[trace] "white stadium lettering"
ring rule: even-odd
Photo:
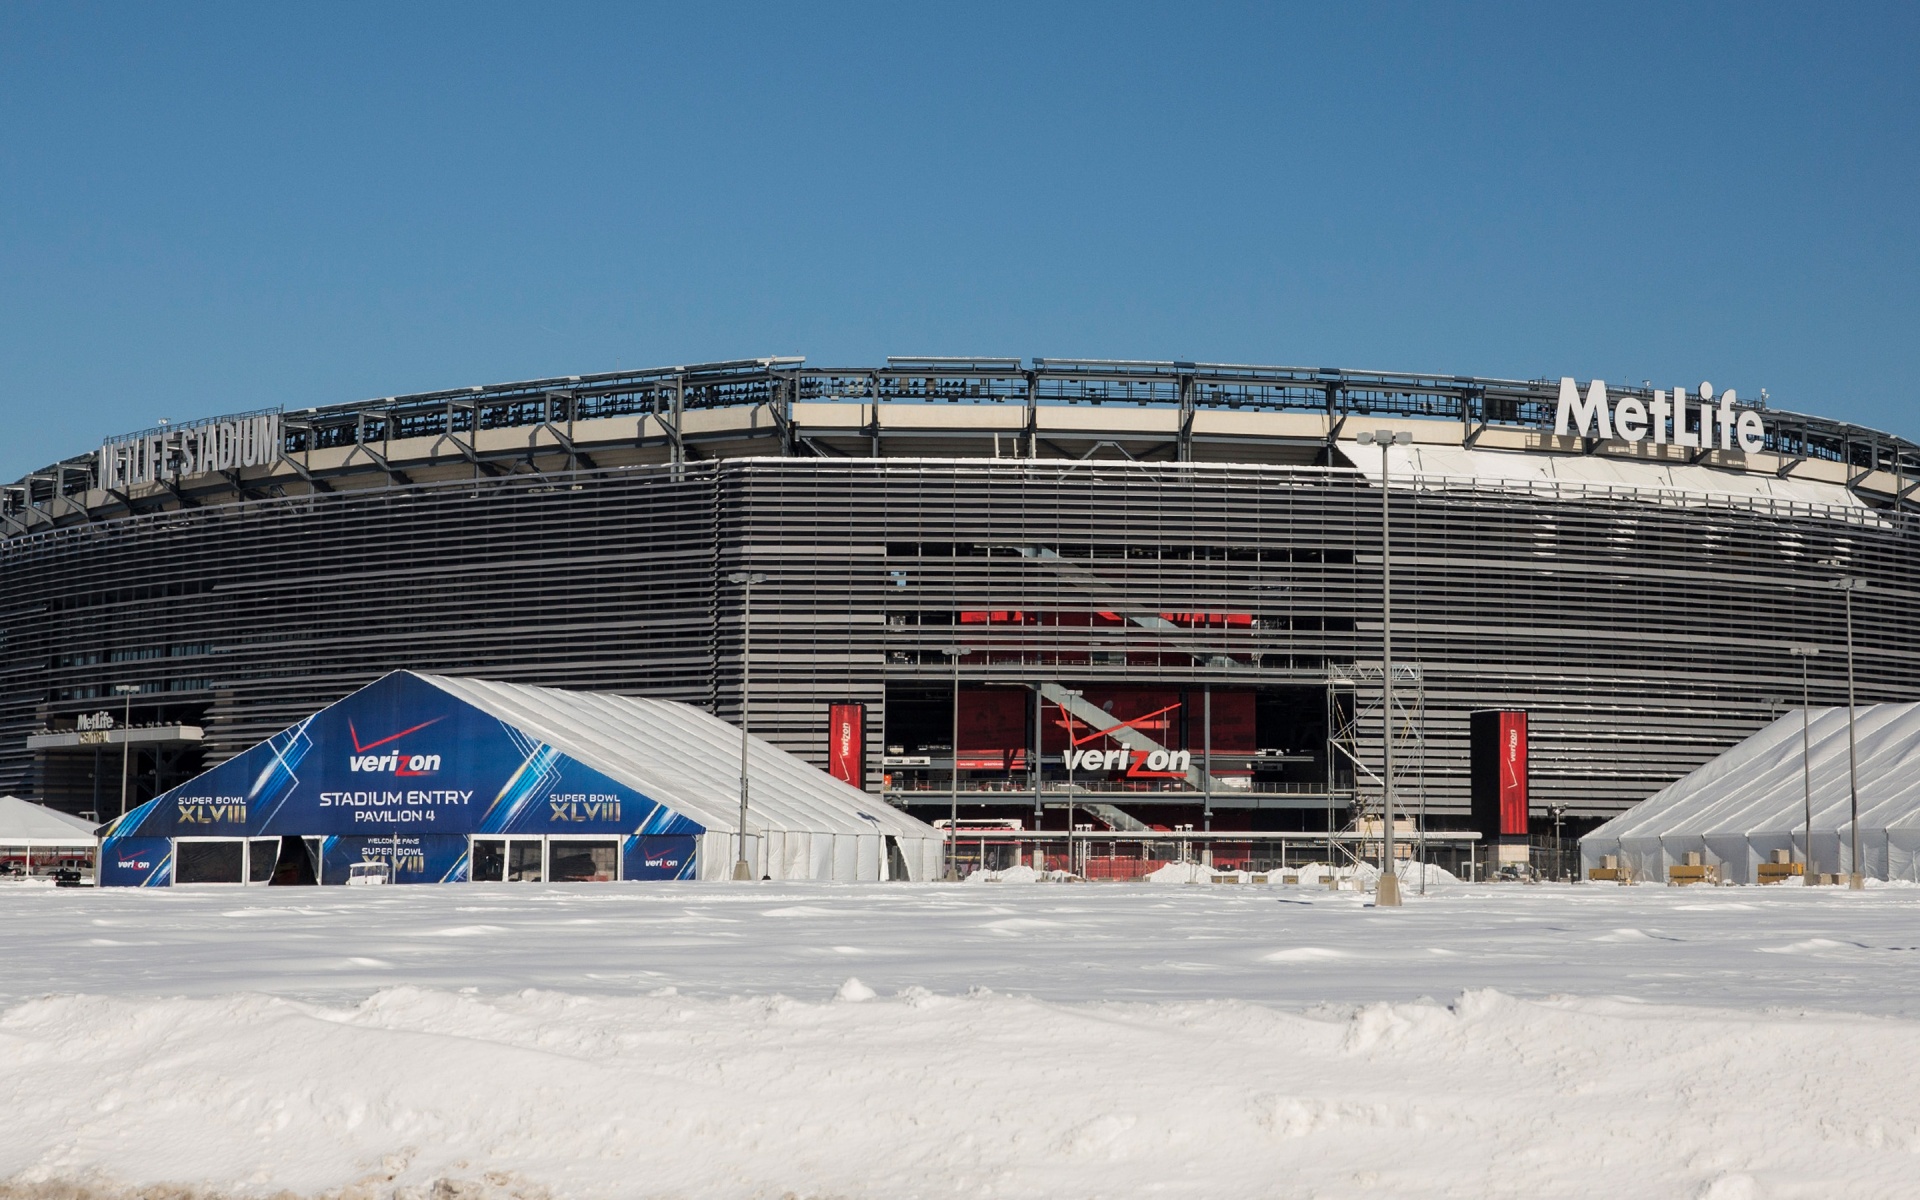
[[[1556,436],[1576,436],[1639,443],[1650,435],[1654,444],[1758,454],[1764,449],[1766,432],[1763,417],[1751,409],[1736,412],[1737,395],[1733,388],[1720,393],[1717,407],[1712,384],[1700,384],[1696,409],[1692,392],[1681,386],[1670,393],[1657,389],[1649,405],[1635,396],[1625,396],[1610,406],[1605,381],[1593,379],[1583,397],[1573,377],[1561,377],[1554,426]],[[1698,429],[1689,429],[1690,411],[1698,414]]]

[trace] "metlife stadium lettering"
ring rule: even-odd
[[[266,412],[214,418],[104,441],[98,454],[98,477],[102,487],[114,489],[210,473],[271,465],[281,459],[283,445],[280,413]]]
[[[1765,426],[1759,414],[1749,409],[1735,412],[1736,392],[1731,388],[1720,394],[1717,406],[1713,386],[1703,381],[1697,394],[1698,430],[1689,430],[1687,416],[1695,397],[1684,386],[1670,392],[1655,390],[1650,406],[1636,396],[1622,396],[1616,405],[1610,405],[1605,382],[1593,379],[1583,399],[1573,377],[1561,377],[1556,412],[1555,435],[1573,435],[1637,443],[1651,438],[1653,444],[1688,448],[1734,450],[1756,454],[1764,448]]]

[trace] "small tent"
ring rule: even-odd
[[[740,730],[692,706],[661,700],[578,692],[396,671],[113,822],[105,842],[100,881],[107,885],[157,886],[199,882],[344,882],[356,861],[385,860],[395,882],[728,879],[743,848],[739,820]],[[940,866],[939,832],[763,740],[747,738],[750,794],[743,849],[755,878],[843,881],[934,878]]]
[[[1803,755],[1803,713],[1795,708],[1739,744],[1590,833],[1580,841],[1583,865],[1594,868],[1604,855],[1616,855],[1636,880],[1660,880],[1690,852],[1698,852],[1730,882],[1751,882],[1774,851],[1786,851],[1818,872],[1852,873],[1851,798],[1846,707],[1808,709],[1805,740],[1812,750]],[[1863,705],[1854,710],[1862,875],[1920,882],[1920,703]],[[1806,815],[1809,786],[1812,818],[1810,840]]]
[[[48,866],[62,860],[79,861],[90,860],[97,843],[95,824],[10,795],[0,796],[0,863],[6,864],[6,869],[32,874],[36,866]]]

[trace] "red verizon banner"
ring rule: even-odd
[[[865,705],[856,703],[830,705],[829,722],[829,771],[836,778],[861,788],[865,786]]]
[[[1525,836],[1528,832],[1528,772],[1527,713],[1523,711],[1504,711],[1499,714],[1499,809],[1500,833],[1504,836]]]

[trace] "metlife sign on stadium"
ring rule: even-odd
[[[213,418],[107,440],[98,452],[98,477],[103,487],[119,489],[175,477],[181,478],[271,465],[282,456],[281,413],[268,411]]]
[[[1712,383],[1702,382],[1696,395],[1683,387],[1654,391],[1651,403],[1631,394],[1610,405],[1605,381],[1593,380],[1583,398],[1573,377],[1561,377],[1554,433],[1636,443],[1645,441],[1684,448],[1735,450],[1751,454],[1763,450],[1766,432],[1762,418],[1753,410],[1735,410],[1736,392],[1730,388],[1719,394],[1717,406]],[[1697,412],[1697,424],[1690,430],[1688,412]]]

